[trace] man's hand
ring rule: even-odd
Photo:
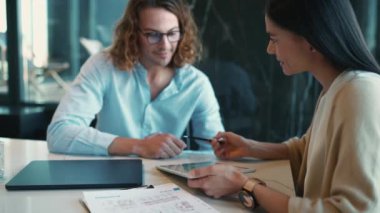
[[[139,141],[134,144],[132,152],[146,158],[171,158],[176,156],[180,154],[185,147],[186,149],[186,144],[181,140],[170,134],[159,133],[155,133],[146,137],[142,140]]]

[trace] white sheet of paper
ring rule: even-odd
[[[200,199],[194,196],[172,183],[160,185],[151,188],[139,188],[127,190],[113,190],[91,191],[87,191],[83,192],[83,200],[91,213],[107,213],[111,212],[116,213],[123,212],[152,213],[166,212],[167,213],[200,212],[206,212],[210,213],[218,211]]]

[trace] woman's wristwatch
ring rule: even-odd
[[[250,209],[254,209],[259,206],[259,205],[255,196],[254,191],[255,186],[258,184],[266,186],[266,183],[259,179],[255,178],[252,179],[248,180],[247,180],[245,184],[243,185],[242,189],[239,193],[239,198],[241,202],[246,208]]]

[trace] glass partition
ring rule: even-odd
[[[266,48],[269,40],[264,26],[264,8],[265,0],[249,1],[229,1],[225,0],[211,1],[200,1],[192,0],[191,3],[196,20],[199,27],[205,49],[204,59],[197,66],[209,76],[219,102],[224,125],[227,130],[235,132],[249,138],[266,141],[282,141],[290,137],[302,135],[310,125],[316,101],[321,89],[319,83],[315,81],[310,74],[302,74],[289,77],[284,75],[280,66],[275,57],[267,55]],[[380,7],[378,0],[352,0],[354,9],[367,42],[373,53],[380,53],[380,25],[378,12]],[[380,54],[377,55],[378,62],[380,58]]]
[[[8,92],[8,71],[7,52],[7,40],[6,36],[7,28],[6,5],[6,1],[4,0],[0,0],[0,95],[3,94],[7,94]]]

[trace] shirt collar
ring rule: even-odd
[[[168,86],[163,90],[157,98],[158,99],[160,100],[168,97],[179,92],[183,84],[185,76],[186,69],[188,68],[188,64],[184,66],[179,68],[175,68],[175,73],[174,77],[170,82]],[[148,83],[147,82],[147,71],[145,67],[139,62],[135,64],[134,70],[139,78],[140,82],[144,84],[145,86],[149,87]]]

